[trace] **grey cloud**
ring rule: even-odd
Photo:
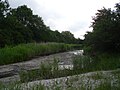
[[[84,29],[82,28],[88,27],[86,22],[78,22],[74,23],[70,28],[69,26],[70,31],[75,32],[82,30]]]
[[[15,8],[22,5],[28,5],[30,7],[34,7],[37,3],[35,1],[31,0],[9,0],[10,6],[14,8]]]
[[[63,18],[63,17],[54,11],[47,10],[43,5],[39,5],[36,1],[35,3],[35,0],[9,0],[10,6],[14,8],[18,8],[17,7],[22,5],[26,5],[33,10],[33,13],[39,15],[41,18],[42,16],[42,18],[46,24],[47,24],[47,23],[50,19],[53,20],[59,19]],[[50,24],[50,25],[54,26],[55,25]]]

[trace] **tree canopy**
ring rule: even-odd
[[[115,9],[113,10],[112,11],[109,7],[108,9],[104,8],[103,8],[97,12],[95,18],[94,16],[93,21],[91,26],[93,29],[93,31],[92,32],[88,32],[85,36],[85,43],[86,47],[90,47],[91,49],[91,51],[96,52],[119,52],[120,50],[120,37],[119,39],[120,35],[120,3],[118,3],[115,5]]]
[[[67,31],[61,33],[58,31],[53,31],[47,26],[45,24],[41,17],[37,15],[34,15],[32,10],[25,5],[20,6],[16,8],[12,8],[10,7],[8,2],[0,0],[0,47],[4,47],[6,45],[14,45],[22,43],[38,42],[56,42],[73,43],[79,43],[80,41],[80,39],[76,39],[72,33]]]

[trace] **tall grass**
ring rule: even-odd
[[[73,69],[75,70],[79,70],[79,73],[88,72],[92,70],[93,66],[92,58],[88,56],[84,56],[78,55],[77,56],[73,58]]]
[[[21,80],[24,82],[26,82],[39,79],[47,79],[56,78],[68,76],[79,74],[95,71],[107,70],[111,70],[119,68],[120,64],[119,66],[120,62],[120,57],[111,56],[111,55],[109,56],[108,54],[108,56],[104,54],[105,55],[96,56],[98,57],[83,56],[79,55],[73,58],[73,68],[72,70],[68,69],[59,70],[58,65],[58,64],[57,60],[53,60],[55,61],[51,64],[50,63],[46,64],[42,64],[40,65],[40,69],[38,70],[33,70],[21,73]],[[25,78],[27,79],[24,79]]]
[[[73,75],[77,74],[76,73],[75,69],[74,71],[69,69],[65,69],[65,68],[62,70],[59,69],[58,60],[56,59],[55,58],[53,63],[43,63],[41,64],[39,69],[30,70],[28,71],[22,71],[19,73],[21,82],[27,82],[37,80],[46,79],[50,79],[62,77]]]
[[[78,69],[79,69],[81,73],[93,71],[107,70],[111,70],[115,69],[120,68],[120,58],[119,54],[115,55],[116,54],[104,54],[106,53],[96,56],[92,57],[88,56],[81,56],[83,57],[79,56],[76,56],[73,61],[73,65],[75,70]]]
[[[27,60],[35,56],[42,55],[46,55],[59,52],[63,52],[71,49],[71,46],[66,44],[60,43],[43,43],[39,44],[35,43],[31,43],[27,44],[23,44],[13,47],[8,47],[0,49],[0,65],[14,63]]]
[[[79,50],[83,48],[83,44],[67,44],[71,46],[73,50]]]

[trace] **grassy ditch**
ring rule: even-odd
[[[55,58],[53,63],[48,63],[44,64],[44,63],[41,64],[39,69],[37,69],[26,71],[22,71],[19,73],[21,82],[26,82],[38,80],[46,79],[50,79],[64,77],[72,75],[78,74],[79,70],[75,70],[67,69],[65,68],[61,70],[60,68],[59,70],[58,60],[56,59]]]
[[[30,81],[40,80],[47,79],[51,79],[55,78],[66,77],[65,81],[56,81],[50,85],[53,85],[51,86],[45,86],[45,85],[40,83],[36,85],[30,87],[28,86],[30,85],[26,86],[28,88],[30,88],[30,90],[52,90],[64,90],[62,89],[69,90],[115,90],[113,89],[118,90],[120,89],[120,69],[117,68],[120,68],[120,57],[119,55],[101,54],[102,55],[94,56],[95,57],[77,55],[73,59],[73,69],[66,69],[60,70],[59,67],[58,62],[60,62],[56,59],[55,58],[53,63],[43,64],[41,64],[39,69],[35,70],[25,71],[20,72],[20,79],[21,79],[20,83],[27,83]],[[26,88],[24,87],[21,87],[21,84],[14,84],[15,85],[14,88],[16,88],[15,90],[23,90],[18,88]],[[67,78],[69,76],[73,77],[71,76],[74,75],[78,76],[71,79]],[[5,86],[1,84],[0,88],[4,88]],[[112,70],[110,71],[104,71],[102,70]],[[13,88],[12,84],[11,86],[10,84],[10,88]],[[7,89],[9,90],[13,90],[15,89]],[[93,71],[97,71],[96,72],[92,73]],[[6,88],[9,88],[8,85]],[[100,71],[102,72],[97,72]],[[87,74],[82,74],[85,73]],[[119,70],[116,70],[117,69]],[[91,73],[88,73],[89,72]],[[82,75],[79,75],[80,74]]]
[[[67,44],[59,43],[41,43],[39,44],[35,43],[31,43],[29,44],[23,44],[13,47],[8,47],[0,49],[0,65],[8,64],[13,63],[19,62],[23,61],[28,60],[33,57],[36,56],[52,54],[54,53],[67,51],[72,49],[72,46]]]
[[[22,82],[26,82],[35,80],[48,79],[63,77],[75,75],[81,74],[89,72],[97,71],[108,70],[118,69],[119,67],[120,61],[120,57],[112,56],[112,57],[108,55],[107,57],[107,54],[105,58],[104,55],[102,55],[98,57],[97,55],[97,57],[83,56],[79,55],[73,58],[73,67],[72,71],[71,69],[66,69],[60,70],[58,66],[58,61],[56,60],[54,60],[54,62],[50,64],[51,63],[45,64],[41,64],[39,69],[37,70],[24,71],[20,73],[21,80]]]
[[[34,86],[35,89],[32,90],[40,90],[36,87],[42,88],[41,90],[46,90],[46,88],[49,90],[48,87],[51,89],[51,88],[54,90],[64,90],[62,89],[69,90],[115,90],[113,89],[118,90],[120,89],[120,71],[119,67],[120,57],[115,55],[106,55],[104,54],[96,57],[84,56],[76,56],[73,60],[73,68],[72,70],[68,69],[60,70],[58,69],[58,65],[57,61],[55,61],[51,64],[43,64],[41,65],[39,70],[34,70],[26,72],[22,72],[21,75],[21,81],[23,82],[27,82],[40,79],[48,79],[64,77],[75,75],[78,76],[70,79],[68,77],[67,80],[63,81],[59,82],[61,81],[56,82],[50,86],[45,86],[42,84],[41,84]],[[112,70],[107,72],[101,70]],[[97,71],[93,73],[92,72],[92,71]],[[79,78],[79,74],[81,74],[80,76]],[[97,72],[100,71],[102,72]],[[87,74],[82,74],[85,73]],[[114,68],[115,70],[113,70]],[[116,70],[117,68],[118,70]],[[91,73],[88,73],[89,72]]]

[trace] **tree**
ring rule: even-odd
[[[22,23],[23,25],[31,30],[33,34],[33,37],[32,37],[34,41],[39,42],[44,41],[46,38],[47,31],[46,33],[47,28],[42,19],[42,18],[37,15],[33,15],[33,14],[32,10],[25,5],[21,6],[20,5],[17,9],[13,9],[12,11],[13,15],[17,17],[18,21]]]
[[[62,31],[62,33],[61,33],[64,38],[64,42],[67,43],[74,43],[75,42],[75,38],[73,34],[69,31]]]
[[[120,33],[120,18],[119,13],[120,15],[120,9],[119,11],[120,4],[117,4],[116,9],[117,10],[113,10],[104,8],[100,10],[99,9],[97,14],[96,12],[96,17],[93,18],[93,22],[91,28],[92,26],[93,30],[92,32],[87,34],[86,36],[85,34],[85,43],[86,45],[91,47],[93,51],[104,52],[113,52],[120,51],[118,48],[120,48],[120,37],[119,39]]]
[[[0,47],[4,47],[6,42],[8,43],[11,42],[6,40],[10,37],[7,37],[10,35],[6,36],[8,33],[4,31],[7,31],[4,29],[5,25],[6,18],[9,11],[10,10],[9,5],[6,1],[4,1],[0,0]]]
[[[10,9],[9,4],[5,1],[0,0],[0,27],[1,29],[4,25],[3,22],[5,21],[5,17],[6,19],[8,12],[9,14]]]
[[[60,42],[71,43],[75,42],[76,39],[74,38],[73,34],[68,31],[63,32],[61,33],[56,30],[57,31],[52,31],[49,27],[45,25],[43,20],[42,19],[42,18],[37,15],[34,15],[31,9],[26,6],[27,5],[20,6],[17,8],[13,8],[15,9],[10,8],[8,3],[7,0],[4,1],[4,2],[0,0],[0,47],[4,47],[6,45],[14,45],[22,43],[39,42]]]

